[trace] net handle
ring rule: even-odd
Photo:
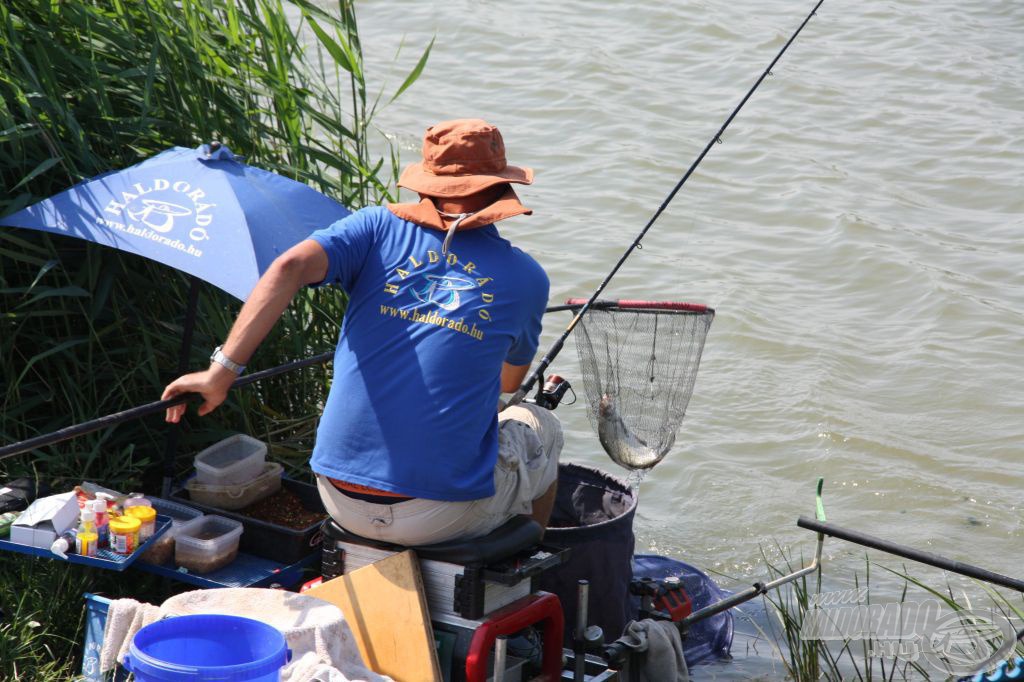
[[[605,299],[594,301],[590,306],[594,308],[611,308],[641,310],[666,310],[690,312],[703,314],[709,312],[714,313],[714,310],[705,305],[687,302],[653,301],[622,299],[616,300]],[[549,312],[560,310],[567,310],[581,307],[587,303],[588,299],[580,298],[568,298],[564,306],[556,306],[548,309]]]

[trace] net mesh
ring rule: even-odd
[[[605,451],[617,464],[631,470],[649,469],[662,460],[672,447],[692,394],[706,336],[714,315],[711,309],[700,312],[658,309],[608,307],[588,310],[577,328],[576,343],[585,395],[589,405],[588,416]]]

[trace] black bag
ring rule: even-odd
[[[47,496],[50,492],[50,488],[46,483],[27,478],[22,478],[6,483],[0,483],[0,513],[25,510],[37,497]]]
[[[632,526],[637,504],[636,497],[626,483],[600,470],[575,464],[560,464],[557,496],[552,516],[544,537],[545,544],[571,548],[571,553],[567,563],[541,574],[538,579],[539,589],[555,593],[560,599],[565,617],[565,642],[571,642],[576,625],[578,580],[589,580],[588,624],[601,626],[607,642],[619,637],[628,621],[634,618],[629,591],[632,574],[632,559],[635,541]]]

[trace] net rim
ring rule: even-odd
[[[703,304],[675,301],[659,301],[619,299],[621,300],[596,300],[590,305],[590,309],[603,310],[619,310],[635,312],[671,313],[701,315],[708,314],[712,315],[716,314],[714,309]],[[576,310],[586,305],[589,299],[569,298],[561,309],[570,310]]]

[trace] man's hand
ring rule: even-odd
[[[195,393],[201,394],[204,400],[197,413],[202,417],[214,410],[226,399],[227,393],[237,376],[231,371],[219,364],[213,362],[210,368],[205,371],[184,375],[175,380],[164,389],[161,400],[167,400],[182,394]],[[178,423],[188,407],[185,403],[167,408],[165,417],[165,421],[172,423]]]

